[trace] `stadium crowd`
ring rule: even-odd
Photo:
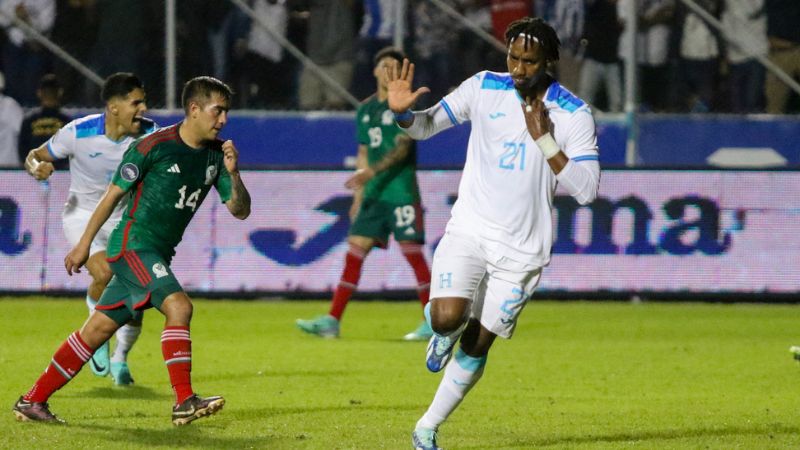
[[[640,110],[658,112],[786,113],[800,111],[800,102],[782,82],[766,71],[753,54],[767,57],[794,77],[800,75],[800,5],[796,0],[695,0],[721,22],[727,39],[678,0],[409,0],[404,47],[420,69],[416,79],[433,90],[423,103],[439,97],[482,68],[503,70],[505,55],[437,7],[444,2],[502,42],[502,32],[511,21],[531,14],[553,23],[562,42],[561,60],[554,69],[562,84],[603,111],[621,111],[623,78],[620,55],[625,53],[624,11],[628,2],[637,1],[640,92]],[[164,106],[164,2],[159,0],[122,1],[106,0],[0,0],[1,49],[0,68],[5,75],[5,94],[25,108],[37,105],[37,85],[44,74],[54,72],[64,88],[63,103],[70,106],[99,107],[99,89],[10,21],[15,15],[103,77],[119,71],[138,73],[147,87],[151,107]],[[177,83],[205,73],[227,81],[237,91],[236,108],[257,109],[351,109],[351,105],[333,93],[232,1],[176,0]],[[393,42],[395,23],[393,1],[333,0],[245,0],[259,21],[286,38],[360,100],[372,92],[372,58],[377,50]]]

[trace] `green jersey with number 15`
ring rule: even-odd
[[[121,220],[110,236],[106,255],[111,259],[117,258],[126,250],[154,250],[168,261],[172,258],[186,228],[213,185],[224,203],[231,198],[231,179],[223,163],[222,141],[211,142],[208,147],[194,149],[183,143],[178,132],[180,123],[135,140],[126,152],[112,179],[112,183],[130,194],[127,208]]]

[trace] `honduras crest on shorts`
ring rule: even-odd
[[[205,185],[211,185],[214,181],[216,177],[217,173],[217,169],[216,165],[212,165],[207,167],[205,179]]]

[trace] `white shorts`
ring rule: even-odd
[[[62,227],[68,242],[74,247],[79,242],[81,237],[85,230],[93,211],[91,210],[77,208],[66,206],[62,213]],[[116,226],[119,221],[119,219],[112,216],[103,226],[97,234],[91,244],[90,249],[90,256],[102,251],[106,250],[110,234]]]
[[[437,247],[433,258],[430,296],[432,302],[438,298],[451,297],[465,298],[471,300],[471,317],[478,319],[483,327],[500,337],[510,338],[514,331],[518,317],[537,285],[541,275],[541,267],[516,261],[509,258],[490,254],[477,238],[447,231]]]

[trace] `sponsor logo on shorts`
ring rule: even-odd
[[[125,163],[120,169],[120,173],[123,180],[130,182],[134,181],[138,178],[139,174],[139,168],[133,163]]]
[[[156,278],[161,278],[168,275],[168,272],[165,266],[159,262],[155,263],[152,267],[152,271],[156,276]]]

